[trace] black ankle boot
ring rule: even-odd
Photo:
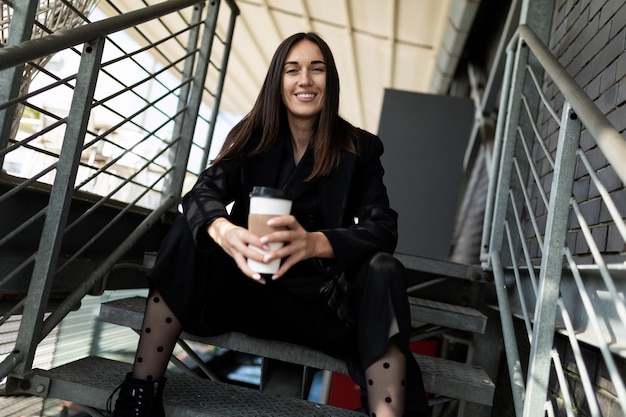
[[[111,404],[115,392],[119,390],[119,395],[115,404],[115,408],[112,415],[114,417],[165,417],[162,399],[162,395],[166,379],[165,377],[158,379],[160,380],[150,381],[133,378],[131,373],[128,373],[124,381],[110,396],[107,405],[107,411],[111,414]]]

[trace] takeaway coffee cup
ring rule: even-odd
[[[266,225],[267,221],[271,218],[281,215],[290,214],[292,203],[288,198],[283,190],[267,187],[255,186],[250,195],[250,208],[248,220],[248,229],[253,233],[260,237],[280,229]],[[276,272],[280,265],[281,259],[276,259],[268,263],[263,263],[248,259],[247,261],[250,268],[256,272],[266,274],[272,274]],[[282,247],[283,243],[277,242],[269,244],[270,251],[274,251]],[[251,248],[264,254],[264,251],[260,248],[250,245]]]

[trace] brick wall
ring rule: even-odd
[[[553,20],[550,48],[567,70],[576,80],[623,137],[626,130],[626,3],[622,0],[557,0]],[[617,261],[623,262],[626,257],[624,242],[611,219],[606,206],[602,201],[598,190],[579,160],[575,175],[574,195],[590,228],[596,244],[607,262]],[[593,384],[601,415],[607,417],[623,416],[605,364],[597,348],[583,345],[581,349]],[[626,213],[626,190],[587,131],[583,131],[580,138],[580,144],[595,171],[621,213]],[[555,345],[560,355],[577,410],[577,415],[584,416],[590,415],[589,405],[585,398],[577,369],[569,343],[557,336]],[[588,257],[590,251],[576,220],[570,215],[570,228],[567,238],[568,245],[574,254],[580,258]],[[553,399],[560,406],[561,415],[565,415],[562,405],[560,390],[553,377],[550,389]],[[616,358],[621,369],[625,369],[623,358]]]
[[[626,130],[626,3],[622,0],[556,0],[552,26],[550,48],[559,61],[576,80],[619,132],[623,134]],[[606,206],[602,201],[598,189],[592,182],[586,170],[579,161],[575,173],[574,194],[586,221],[590,226],[595,242],[607,261],[624,261],[626,250],[624,243],[611,219]],[[583,130],[580,139],[581,147],[621,213],[626,213],[626,190],[589,133]],[[570,215],[570,227],[567,238],[568,245],[574,254],[580,258],[590,257],[589,247],[582,235],[581,228],[574,216]],[[546,113],[540,116],[543,133],[549,137],[548,148],[554,150],[558,136],[554,120]],[[550,98],[561,107],[562,103],[552,82],[546,82],[545,90]],[[552,173],[546,162],[542,161],[539,166],[545,176],[544,188],[549,186]]]

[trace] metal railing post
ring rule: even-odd
[[[509,95],[506,110],[506,124],[504,128],[501,156],[495,153],[493,162],[496,166],[493,170],[498,172],[498,176],[492,178],[497,181],[494,190],[490,190],[493,197],[493,204],[488,199],[487,208],[487,215],[493,215],[492,219],[486,218],[486,222],[493,220],[484,227],[482,254],[488,262],[487,254],[495,250],[503,254],[502,247],[504,240],[504,221],[508,212],[508,194],[511,183],[512,161],[517,144],[517,129],[520,125],[521,97],[527,94],[531,94],[526,98],[531,111],[536,111],[536,104],[539,98],[532,96],[534,92],[525,91],[526,67],[530,66],[537,69],[538,74],[541,69],[534,60],[525,44],[524,40],[517,34],[510,42],[507,50],[512,49],[517,51],[512,75],[511,92],[504,90],[502,94]],[[520,22],[530,22],[543,39],[548,37],[551,22],[550,17],[554,2],[550,0],[524,0],[521,7]]]
[[[207,167],[209,154],[211,149],[212,140],[214,133],[222,95],[227,66],[231,48],[237,14],[234,10],[231,13],[229,23],[229,27],[225,43],[225,49],[223,53],[220,70],[220,74],[215,95],[215,99],[214,104],[211,110],[210,124],[200,168],[201,171]]]
[[[197,48],[200,34],[200,22],[202,18],[202,13],[204,9],[204,4],[199,4],[194,7],[191,24],[195,26],[190,32],[186,52],[188,55],[185,60],[181,78],[184,80],[192,80],[196,56],[195,52]],[[175,120],[172,138],[176,143],[169,152],[168,155],[169,161],[175,164],[180,143],[179,140],[182,136],[185,122],[187,113],[184,109],[188,106],[191,87],[189,82],[183,82],[179,95]],[[166,192],[175,188],[172,185],[172,175],[168,175],[164,188]],[[167,194],[161,194],[161,203],[169,195]]]
[[[15,349],[24,353],[24,359],[13,372],[22,377],[32,366],[35,351],[40,339],[43,318],[54,276],[63,237],[63,233],[68,215],[84,139],[91,110],[96,83],[98,77],[104,45],[104,38],[98,38],[84,46],[68,119],[55,179],[50,196],[49,204],[28,292]]]
[[[13,13],[9,30],[8,41],[6,47],[18,44],[31,38],[37,9],[39,1],[21,0],[16,0],[13,4]],[[0,72],[0,103],[4,103],[18,96],[20,91],[24,69],[23,64],[5,70]],[[5,109],[0,110],[0,150],[7,147],[15,116],[17,105],[12,105]],[[0,170],[3,165],[4,156],[0,154]]]
[[[566,102],[563,107],[553,179],[550,194],[544,243],[544,251],[541,262],[537,301],[529,361],[527,389],[524,406],[524,417],[531,417],[544,406],[547,396],[548,383],[550,376],[551,358],[556,322],[556,317],[563,263],[570,202],[571,198],[581,124],[576,114],[571,110],[570,103]]]
[[[207,75],[220,4],[220,0],[210,2],[206,14],[199,54],[193,79],[193,84],[188,101],[186,104],[186,109],[183,119],[185,121],[179,131],[180,135],[176,148],[173,164],[174,170],[168,178],[167,184],[164,188],[164,194],[169,195],[181,195],[183,187],[195,129],[204,90],[204,85]]]
[[[518,136],[517,127],[520,121],[521,99],[523,92],[526,68],[528,61],[529,50],[523,46],[523,42],[519,37],[513,39],[509,47],[516,50],[512,73],[511,89],[508,100],[505,125],[502,136],[502,146],[498,161],[494,161],[498,174],[492,177],[492,181],[497,181],[494,197],[493,210],[493,217],[491,221],[491,233],[488,248],[489,252],[497,251],[503,254],[504,232],[504,224],[509,207],[508,195],[511,183],[511,176],[513,168],[513,162]],[[512,44],[517,44],[517,48],[513,48]]]
[[[505,275],[503,267],[500,260],[500,254],[497,250],[490,254],[493,267],[494,279],[495,287],[498,300],[499,313],[501,321],[502,331],[510,380],[515,412],[516,417],[521,417],[523,411],[525,391],[525,385],[523,372],[521,364],[517,341],[511,309],[509,301],[509,296],[505,280]]]
[[[501,94],[500,99],[500,104],[501,114],[497,120],[492,159],[488,167],[490,174],[490,180],[488,186],[481,242],[481,261],[485,263],[485,267],[489,267],[491,247],[490,248],[495,202],[495,195],[497,191],[498,180],[500,173],[500,162],[502,155],[502,151],[504,140],[504,133],[508,119],[509,99],[509,94]],[[506,54],[505,70],[503,80],[502,91],[511,91],[512,73],[514,65],[515,55],[514,51],[508,48]]]

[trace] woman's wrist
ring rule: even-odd
[[[335,258],[334,251],[328,239],[324,233],[320,232],[312,232],[311,235],[313,239],[313,244],[314,252],[313,257],[324,258]]]
[[[214,220],[208,225],[206,229],[208,234],[214,241],[219,242],[220,238],[224,236],[226,230],[231,224],[229,220],[223,217],[219,217]]]

